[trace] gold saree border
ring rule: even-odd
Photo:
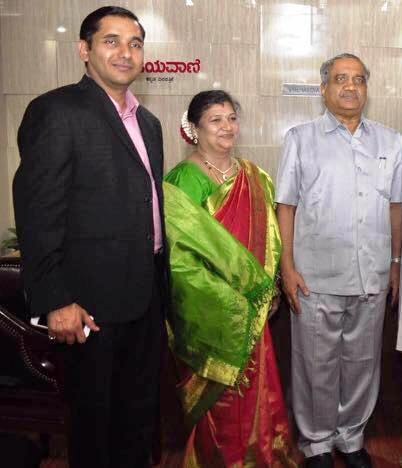
[[[252,309],[247,348],[251,354],[260,336],[267,319],[269,306],[275,293],[274,280],[278,265],[281,249],[280,237],[272,203],[273,189],[271,180],[267,174],[249,161],[242,159],[238,159],[241,170],[245,171],[249,182],[250,192],[251,214],[253,218],[253,223],[258,222],[260,227],[265,225],[265,231],[262,237],[265,245],[261,249],[265,255],[263,266],[268,276],[266,283],[261,285],[252,297],[246,295]],[[239,387],[247,384],[246,370],[251,363],[247,362],[243,370],[212,357],[207,357],[203,362],[199,362],[197,368],[193,368],[194,373],[184,387],[177,388],[190,429],[207,410],[215,403],[226,386]],[[232,177],[223,184],[204,201],[203,207],[212,217],[225,204],[237,177]],[[255,242],[259,229],[254,228],[250,235]],[[191,355],[191,348],[187,350]],[[198,466],[194,460],[194,467]]]
[[[240,168],[245,171],[249,183],[250,191],[251,214],[254,222],[263,223],[266,227],[263,237],[265,244],[265,258],[263,262],[264,268],[273,284],[269,287],[269,281],[254,292],[253,297],[246,295],[253,309],[247,347],[250,355],[260,336],[268,316],[270,304],[275,293],[274,280],[278,265],[281,248],[279,233],[276,222],[272,223],[273,216],[273,207],[269,199],[272,194],[272,188],[267,184],[263,184],[261,180],[270,180],[268,175],[247,159],[237,158]],[[212,357],[208,357],[193,370],[201,377],[230,386],[248,385],[245,373],[248,367],[248,362],[243,369],[230,365]],[[223,207],[237,178],[232,177],[222,185],[205,200],[204,207],[212,217],[217,211]],[[254,241],[258,235],[257,228],[251,234]],[[275,242],[275,246],[271,245],[271,233]],[[277,256],[273,254],[274,247],[278,251]],[[189,348],[185,351],[191,355],[191,349]],[[191,404],[187,407],[191,413]],[[271,262],[275,262],[274,266]]]

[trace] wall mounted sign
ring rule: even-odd
[[[201,69],[201,63],[200,59],[196,59],[193,61],[162,61],[158,60],[145,62],[141,73],[154,74],[174,74],[178,73],[182,74],[199,73]],[[162,82],[161,81],[165,82],[170,83],[174,81],[174,76],[161,76],[157,77],[149,76],[145,78],[148,83]]]
[[[146,61],[141,72],[152,73],[199,73],[201,68],[201,60],[196,58],[194,62],[172,61],[166,61],[166,62],[158,60],[154,61]]]
[[[313,84],[293,83],[282,83],[282,95],[285,96],[321,96],[320,85]]]

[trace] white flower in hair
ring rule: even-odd
[[[186,110],[183,114],[181,121],[181,133],[186,142],[193,145],[198,143],[198,139],[197,139],[192,125],[188,120],[188,113]]]
[[[191,139],[192,141],[193,137],[192,132],[192,128],[190,123],[188,120],[188,111],[185,111],[183,114],[181,121],[181,126],[183,129],[187,137]]]

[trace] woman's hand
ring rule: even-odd
[[[272,298],[271,307],[269,313],[269,318],[273,318],[271,317],[278,311],[281,301],[281,299],[280,294],[279,294]]]

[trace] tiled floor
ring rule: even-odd
[[[397,320],[396,310],[388,309],[386,316],[384,332],[382,378],[379,400],[374,413],[366,429],[366,447],[372,457],[374,468],[401,468],[400,460],[402,460],[402,354],[394,350],[396,340]],[[289,351],[290,347],[289,316],[286,305],[282,305],[280,312],[271,322],[271,331],[273,337],[285,395],[289,400]],[[177,448],[169,452],[165,450],[160,468],[178,468],[180,461],[180,452]],[[340,456],[334,453],[335,463],[335,468],[343,468],[344,464]]]
[[[372,418],[371,419],[366,431],[366,447],[372,458],[373,464],[373,468],[401,468],[400,460],[402,460],[402,393],[401,395],[401,404],[379,403]],[[164,453],[159,468],[178,468],[180,465],[180,452],[177,448]],[[335,468],[343,468],[344,464],[339,455],[334,454],[335,460]]]
[[[383,353],[382,380],[379,401],[366,430],[366,447],[372,457],[374,468],[400,468],[402,456],[402,353],[398,353],[394,349],[396,334],[396,324],[397,318],[395,310],[388,310],[385,323]],[[279,315],[271,321],[271,329],[275,344],[285,395],[288,396],[289,380],[289,316],[285,305],[283,305]],[[159,468],[178,468],[180,464],[180,443],[173,441],[168,449],[164,450]],[[54,460],[42,461],[41,468],[68,468],[64,459]],[[340,457],[335,454],[335,468],[342,468],[344,465]],[[170,416],[174,419],[174,413]]]

